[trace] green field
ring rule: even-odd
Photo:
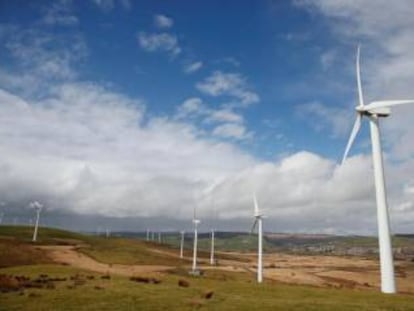
[[[149,249],[157,248],[161,251],[177,251],[169,246],[161,246],[132,239],[95,237],[53,229],[42,228],[39,232],[40,244],[83,244],[81,251],[94,257],[99,261],[111,263],[158,264],[167,264],[177,268],[169,272],[153,275],[157,282],[144,283],[133,281],[126,277],[111,275],[109,279],[105,275],[71,267],[54,264],[39,250],[35,249],[30,241],[30,228],[1,226],[0,231],[0,246],[2,261],[0,288],[9,288],[10,291],[0,293],[0,310],[172,310],[349,310],[414,310],[414,295],[384,295],[372,290],[361,290],[339,289],[292,285],[267,280],[261,286],[255,283],[253,274],[207,270],[203,276],[193,278],[187,274],[188,264],[170,256],[150,252]],[[42,284],[39,288],[22,286],[10,281],[11,276],[23,276],[37,284]],[[188,287],[178,286],[179,281],[188,283]],[[19,261],[17,259],[25,253],[28,254]],[[10,275],[8,280],[4,275]]]

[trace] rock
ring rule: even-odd
[[[190,284],[187,280],[181,279],[178,281],[178,285],[181,287],[185,287],[186,288],[190,286]]]
[[[211,299],[213,297],[214,291],[210,290],[212,291],[209,291],[205,292],[203,296],[204,296],[205,299]]]

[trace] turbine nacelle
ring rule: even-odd
[[[375,108],[370,107],[374,102],[366,106],[357,106],[356,109],[357,112],[363,115],[368,116],[376,115],[382,117],[388,117],[391,113],[391,109],[388,107],[381,107]]]
[[[30,202],[29,207],[34,209],[38,212],[40,212],[42,210],[43,206],[42,204],[37,201],[33,201],[35,202]]]

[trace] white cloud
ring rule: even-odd
[[[240,101],[242,105],[247,105],[259,102],[259,97],[254,91],[250,91],[245,78],[237,73],[224,73],[220,71],[215,71],[208,77],[204,81],[196,83],[196,88],[200,91],[211,96],[228,96],[233,97]]]
[[[31,75],[40,78],[68,79],[76,77],[75,64],[81,62],[89,53],[82,37],[77,35],[71,35],[56,37],[36,29],[30,29],[24,30],[17,28],[12,28],[5,32],[4,39],[6,48],[13,58],[17,60],[18,68],[22,71],[19,75]],[[71,44],[68,46],[65,40],[70,40]]]
[[[154,16],[154,21],[155,25],[159,28],[170,28],[172,27],[174,23],[173,19],[164,15],[159,14]]]
[[[251,137],[251,134],[246,132],[246,128],[242,124],[232,123],[227,123],[220,125],[215,128],[214,129],[212,133],[213,135],[225,138],[231,138],[239,140],[244,139]]]
[[[234,67],[240,67],[240,63],[236,58],[232,57],[225,57],[216,60],[213,62],[220,64],[230,65]]]
[[[114,0],[92,0],[98,7],[104,11],[109,11],[113,9],[114,5]]]
[[[193,114],[197,115],[201,115],[207,113],[208,109],[204,106],[201,99],[196,97],[192,97],[194,98],[189,98],[184,101],[177,109],[177,117],[179,118],[183,118]]]
[[[4,90],[0,91],[0,133],[1,145],[0,174],[0,194],[4,202],[20,204],[34,200],[42,201],[48,209],[70,210],[80,213],[93,213],[118,216],[163,216],[186,219],[196,201],[201,218],[209,216],[213,196],[219,219],[252,216],[251,193],[256,189],[260,203],[267,215],[300,231],[312,230],[317,231],[329,227],[337,231],[372,233],[375,227],[375,205],[370,157],[351,157],[342,168],[330,160],[309,152],[300,152],[283,157],[277,162],[265,162],[255,159],[231,144],[199,137],[195,128],[185,123],[169,119],[145,116],[145,109],[140,102],[91,83],[62,84],[42,101],[27,101]],[[406,178],[409,173],[401,174],[395,166],[387,164],[389,174],[393,175],[390,196],[391,202],[397,201],[392,212],[395,228],[407,221],[407,215],[414,215],[413,205],[407,204],[413,196]],[[216,128],[215,134],[234,139],[245,136],[246,132],[242,125],[225,124]],[[186,107],[199,109],[196,99]],[[405,183],[408,187],[394,187]]]
[[[72,2],[67,0],[62,0],[52,3],[51,3],[49,7],[45,9],[45,14],[42,20],[45,24],[52,25],[57,25],[70,26],[78,24],[79,20],[72,12]]]
[[[128,10],[132,7],[130,0],[91,0],[98,8],[105,12],[108,12],[115,8],[117,4],[118,3],[123,9]]]
[[[202,123],[244,123],[244,119],[242,115],[228,108],[213,109],[204,104],[202,100],[197,97],[193,97],[185,100],[182,104],[177,107],[177,111],[176,116],[179,119],[186,119],[202,118]]]
[[[138,35],[138,40],[140,47],[149,52],[164,51],[169,53],[174,56],[179,54],[181,52],[181,48],[179,46],[176,36],[166,33],[154,34],[156,33],[149,34],[150,33],[140,32]]]
[[[218,109],[220,110],[215,110],[211,111],[209,117],[208,115],[207,121],[226,122],[243,123],[244,121],[243,116],[234,112],[234,111],[227,109]]]
[[[182,207],[176,200],[190,200],[192,193],[183,190],[188,187],[205,187],[212,180],[249,165],[252,159],[229,144],[213,143],[198,139],[192,127],[185,124],[165,119],[153,118],[143,125],[142,120],[144,112],[140,103],[92,84],[68,84],[56,89],[53,96],[40,102],[28,102],[3,90],[0,94],[1,100],[4,104],[0,107],[1,113],[0,137],[7,138],[0,148],[4,157],[0,164],[5,177],[0,187],[1,191],[20,186],[6,195],[8,201],[17,201],[35,197],[45,199],[52,208],[62,205],[81,213],[92,212],[119,215],[141,215],[163,213],[170,208],[173,216],[177,210],[171,206]],[[172,189],[181,189],[180,193],[174,193]],[[115,204],[119,207],[113,211]]]
[[[192,73],[193,73],[199,70],[203,67],[203,63],[201,61],[197,61],[199,62],[196,62],[189,64],[184,68],[184,72],[189,74]]]

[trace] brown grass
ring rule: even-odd
[[[2,238],[0,241],[0,268],[22,265],[43,264],[51,263],[53,262],[47,255],[44,251],[38,249],[34,246],[20,241],[15,239]]]

